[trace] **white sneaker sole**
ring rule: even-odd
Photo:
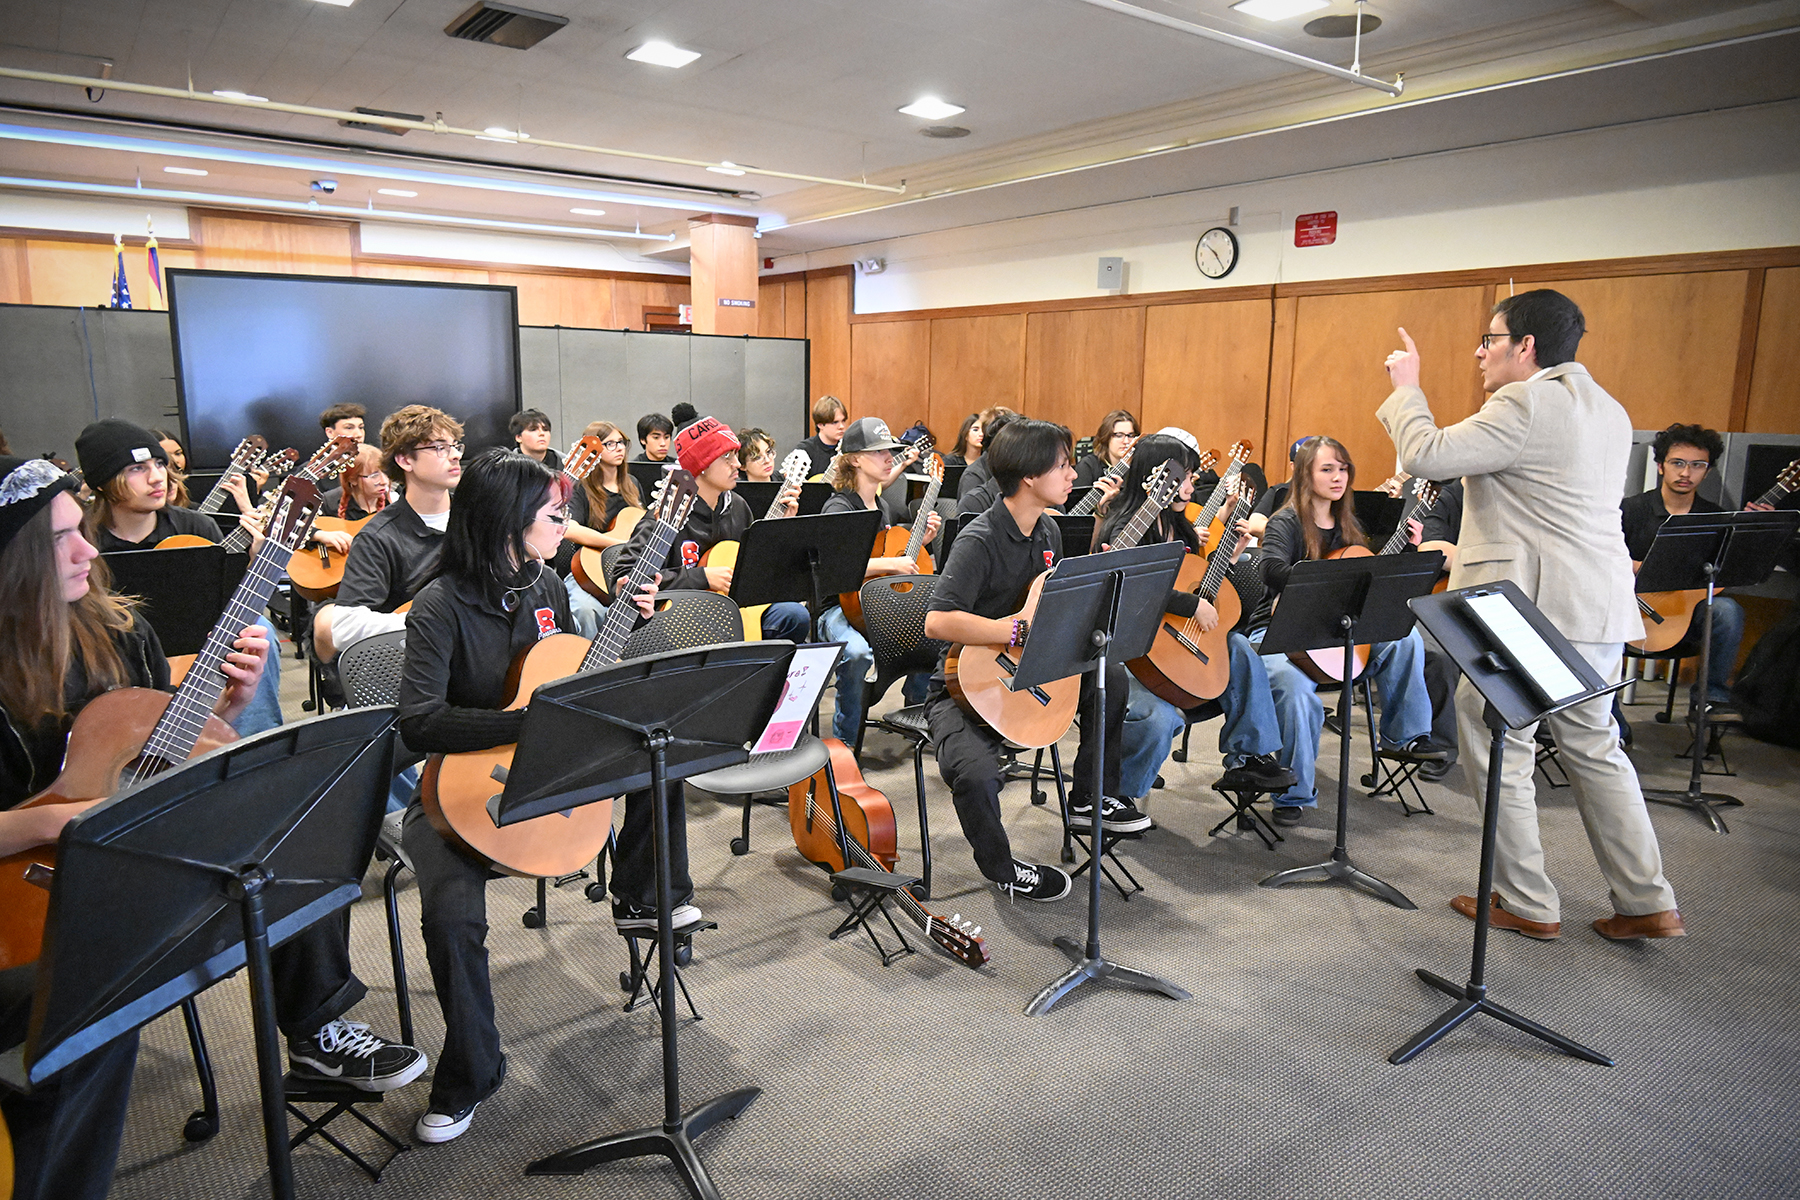
[[[421,1117],[415,1125],[414,1133],[417,1140],[427,1144],[440,1144],[454,1140],[464,1134],[470,1128],[477,1106],[466,1117],[459,1121],[446,1125],[427,1125],[425,1116]]]
[[[362,1080],[327,1074],[310,1061],[290,1056],[289,1063],[290,1069],[299,1069],[305,1077],[325,1082],[345,1084],[367,1092],[381,1093],[403,1087],[419,1078],[429,1067],[429,1058],[423,1052],[419,1052],[416,1061],[403,1072],[377,1080]]]

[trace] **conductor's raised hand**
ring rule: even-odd
[[[1402,326],[1398,331],[1404,348],[1390,353],[1384,361],[1394,387],[1420,387],[1420,356],[1415,342]]]

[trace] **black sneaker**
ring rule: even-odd
[[[654,907],[613,900],[612,910],[616,929],[620,934],[636,934],[656,931],[658,927],[658,913]],[[672,928],[678,930],[697,923],[703,919],[702,911],[691,903],[681,903],[676,905],[672,913]]]
[[[1424,763],[1417,772],[1418,779],[1427,782],[1438,782],[1444,779],[1454,767],[1455,763],[1447,759]]]
[[[1151,827],[1152,820],[1127,799],[1109,796],[1104,798],[1101,814],[1103,829],[1110,832],[1123,833],[1139,832]],[[1070,801],[1069,818],[1072,825],[1091,827],[1093,812],[1091,800],[1075,799]]]
[[[1013,863],[1014,881],[995,883],[998,889],[1009,896],[1043,902],[1059,900],[1069,894],[1072,888],[1072,878],[1057,867],[1041,864],[1030,864],[1015,859]]]
[[[1420,735],[1397,747],[1384,747],[1381,752],[1382,756],[1398,760],[1422,762],[1442,761],[1448,758],[1448,751],[1434,747],[1431,743],[1428,735]]]
[[[1303,806],[1291,805],[1282,805],[1273,807],[1273,823],[1279,826],[1292,826],[1301,823],[1307,810]]]
[[[1248,757],[1238,766],[1228,768],[1215,786],[1225,791],[1247,791],[1281,793],[1293,788],[1297,782],[1297,777],[1290,769],[1282,767],[1272,753]]]
[[[407,1085],[423,1073],[428,1065],[427,1055],[413,1047],[389,1042],[371,1033],[368,1025],[341,1019],[331,1021],[306,1040],[289,1040],[289,1070],[305,1078],[341,1082],[369,1092],[383,1092]]]

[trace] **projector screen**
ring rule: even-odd
[[[506,422],[521,408],[516,289],[509,287],[172,269],[167,272],[177,391],[191,469],[221,469],[243,436],[261,433],[273,448],[294,447],[303,460],[324,441],[318,415],[333,404],[354,403],[366,407],[366,441],[378,443],[382,418],[409,404],[428,404],[462,421],[471,455],[478,447],[511,443]]]

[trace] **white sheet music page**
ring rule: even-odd
[[[1501,650],[1525,676],[1542,698],[1553,705],[1588,691],[1580,678],[1573,673],[1506,595],[1495,591],[1466,596],[1464,602]]]
[[[752,747],[752,754],[791,750],[796,744],[836,662],[842,642],[815,646],[800,646],[795,650],[779,700],[767,726]]]

